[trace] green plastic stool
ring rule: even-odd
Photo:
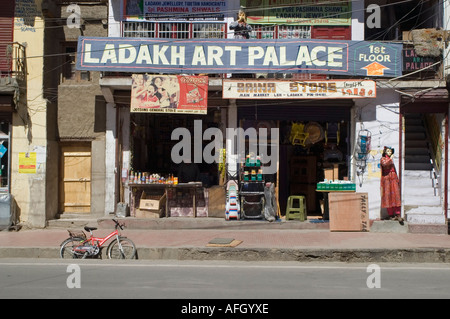
[[[301,221],[305,221],[307,219],[306,206],[306,200],[305,196],[301,196],[293,195],[294,196],[289,196],[288,199],[286,211],[286,220],[297,219]],[[297,200],[298,204],[294,207],[294,205]]]

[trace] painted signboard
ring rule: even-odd
[[[170,0],[166,1],[162,0],[158,1],[144,0],[123,0],[124,16],[131,18],[157,20],[172,20],[175,16],[178,21],[185,20],[193,20],[197,21],[201,20],[205,20],[209,21],[214,20],[224,20],[224,14],[227,10],[227,2],[223,0],[195,1],[185,1],[181,0],[175,1]]]
[[[351,25],[351,1],[344,0],[340,0],[324,2],[319,2],[316,0],[241,0],[241,5],[245,8],[248,13],[247,22],[255,24],[281,24],[310,25]]]
[[[415,52],[414,48],[404,48],[403,53],[403,71],[407,72],[411,72],[427,68],[428,71],[437,71],[440,65],[431,66],[440,60],[438,57],[424,57],[420,56]]]
[[[130,110],[132,112],[151,113],[176,113],[207,114],[208,76],[161,75],[133,74],[132,79],[132,84]]]
[[[288,99],[322,99],[326,98],[341,99],[366,98],[376,98],[376,85],[375,81],[369,80],[341,80],[319,81],[288,81],[266,80],[233,80],[223,79],[223,98],[228,99],[275,99],[279,98]]]
[[[167,39],[131,38],[109,38],[79,37],[77,56],[77,70],[106,71],[114,71],[140,73],[192,74],[207,73],[311,73],[334,74],[352,76],[396,77],[402,75],[402,44],[392,44],[378,42],[308,39],[303,40],[293,39],[282,40],[230,39],[191,39],[185,40]]]

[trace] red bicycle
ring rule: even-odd
[[[70,237],[63,241],[60,246],[60,258],[68,258],[83,259],[87,257],[94,257],[101,256],[101,251],[104,244],[111,238],[115,237],[114,241],[111,241],[107,248],[107,255],[109,259],[131,259],[136,258],[136,248],[134,243],[126,237],[121,236],[119,229],[123,231],[124,224],[120,224],[117,220],[113,219],[115,223],[115,231],[103,238],[98,237],[94,237],[92,231],[96,230],[96,227],[89,227],[85,226],[84,229],[90,233],[90,237],[88,239],[83,231],[79,232],[75,232],[68,230]]]

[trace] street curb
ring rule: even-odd
[[[287,261],[310,262],[344,262],[353,263],[362,262],[366,263],[386,262],[437,263],[446,263],[450,262],[450,249],[435,248],[391,249],[283,249],[220,247],[206,247],[202,248],[194,247],[179,247],[175,248],[169,247],[137,247],[138,259],[145,260],[213,260],[236,261]],[[40,247],[32,248],[4,247],[0,249],[0,258],[59,258],[59,247]]]
[[[351,263],[360,262],[410,262],[445,263],[450,261],[450,249],[430,249],[426,248],[422,249],[276,249],[256,248],[252,249],[244,248],[148,248],[138,249],[138,259],[165,259],[188,260],[223,260],[246,261],[287,261],[310,262],[347,262]]]

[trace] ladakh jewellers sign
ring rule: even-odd
[[[216,39],[193,39],[185,40],[163,39],[80,37],[78,41],[77,62],[77,70],[107,71],[178,74],[219,73],[311,73],[336,74],[354,76],[394,77],[402,75],[402,45],[377,42],[326,40],[286,40],[278,39],[274,40]]]

